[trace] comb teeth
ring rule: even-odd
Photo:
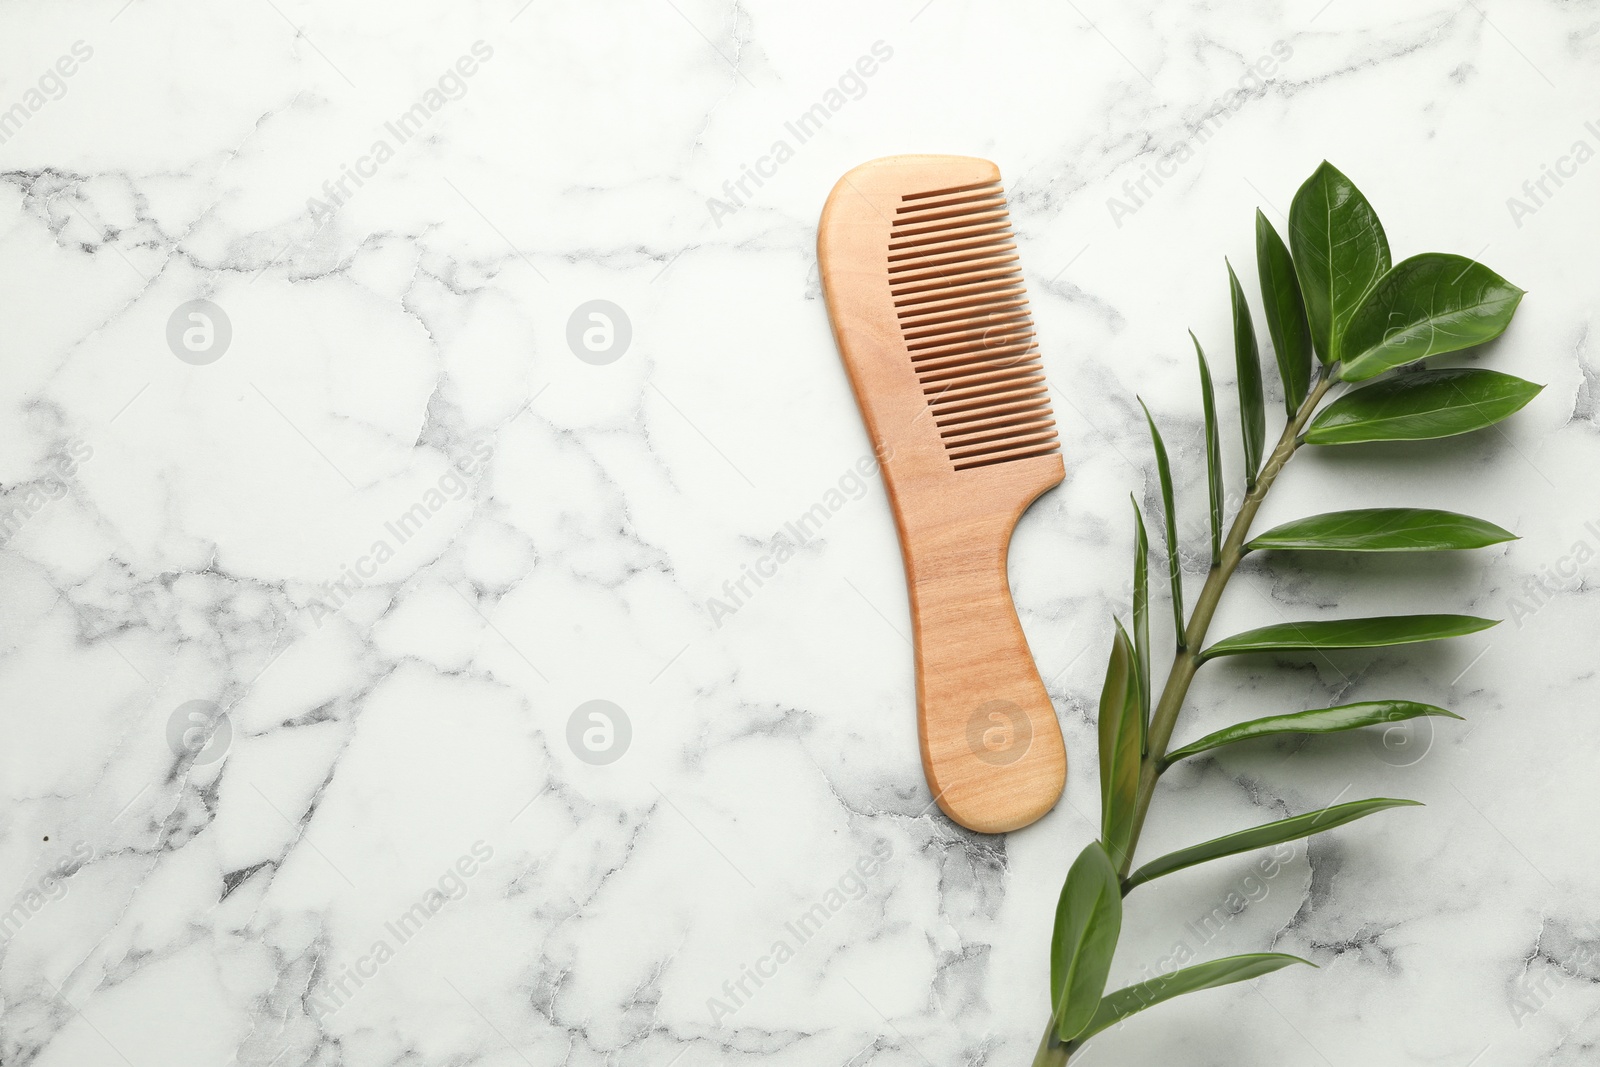
[[[890,289],[903,340],[925,395],[947,455],[956,471],[1046,455],[1060,450],[1002,185],[992,182],[903,195],[893,218],[887,255]]]

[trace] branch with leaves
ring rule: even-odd
[[[1281,953],[1252,953],[1189,966],[1111,993],[1105,990],[1122,923],[1124,897],[1140,885],[1197,864],[1311,836],[1413,801],[1376,798],[1347,802],[1236,832],[1134,865],[1139,836],[1161,775],[1177,761],[1255,739],[1332,733],[1429,716],[1458,717],[1429,703],[1389,699],[1269,716],[1219,730],[1175,749],[1169,747],[1191,684],[1202,664],[1226,656],[1375,648],[1463,636],[1494,625],[1494,620],[1459,614],[1418,614],[1280,623],[1206,642],[1214,612],[1240,561],[1251,552],[1401,552],[1475,549],[1513,539],[1510,532],[1481,519],[1434,509],[1383,507],[1320,514],[1287,523],[1252,538],[1250,524],[1287,463],[1303,445],[1332,446],[1442,438],[1484,429],[1525,406],[1543,387],[1485,369],[1419,369],[1419,361],[1483,344],[1505,331],[1524,293],[1482,264],[1458,255],[1428,252],[1393,265],[1384,229],[1368,201],[1344,175],[1325,161],[1294,195],[1287,244],[1258,210],[1255,245],[1261,294],[1286,407],[1285,427],[1269,453],[1261,358],[1251,313],[1239,279],[1228,265],[1246,494],[1226,530],[1217,404],[1206,354],[1194,338],[1204,419],[1210,526],[1210,569],[1186,619],[1170,460],[1155,419],[1145,410],[1156,459],[1175,644],[1167,679],[1157,694],[1151,672],[1149,541],[1143,516],[1135,500],[1132,635],[1117,621],[1098,713],[1102,832],[1073,862],[1060,895],[1050,956],[1052,1014],[1034,1065],[1063,1065],[1087,1040],[1138,1012],[1184,993],[1245,981],[1305,960]]]

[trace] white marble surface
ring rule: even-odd
[[[0,551],[0,895],[14,904],[0,949],[0,1061],[12,1066],[414,1065],[1025,1064],[1044,1020],[1048,922],[1066,865],[1090,835],[1097,799],[1091,718],[1113,612],[1126,611],[1130,491],[1150,499],[1153,472],[1132,395],[1142,393],[1169,428],[1186,526],[1202,528],[1198,404],[1185,328],[1227,351],[1224,254],[1253,274],[1252,210],[1279,213],[1323,156],[1354,177],[1385,217],[1397,255],[1437,249],[1479,256],[1530,292],[1509,335],[1481,360],[1550,386],[1505,429],[1453,445],[1295,460],[1268,521],[1335,504],[1431,503],[1485,515],[1523,539],[1469,559],[1250,567],[1225,601],[1218,632],[1294,617],[1422,609],[1519,616],[1483,638],[1308,667],[1219,663],[1204,674],[1180,738],[1253,713],[1394,694],[1441,701],[1460,711],[1420,758],[1361,738],[1232,754],[1171,774],[1145,838],[1151,850],[1347,796],[1400,795],[1426,800],[1299,849],[1262,881],[1246,859],[1177,875],[1134,896],[1114,982],[1166,960],[1278,947],[1321,965],[1165,1006],[1101,1041],[1085,1063],[1581,1064],[1599,1042],[1594,667],[1600,397],[1591,319],[1600,282],[1600,162],[1584,161],[1529,214],[1507,204],[1581,140],[1600,148],[1600,3],[1293,1],[1229,5],[725,4],[686,0],[590,5],[10,0],[0,14],[0,170],[0,486],[19,517]],[[1068,481],[1028,513],[1015,540],[1011,580],[1074,761],[1066,800],[1040,824],[1002,839],[973,837],[931,812],[916,757],[905,593],[883,487],[849,473],[869,447],[829,335],[812,249],[819,205],[839,174],[864,159],[909,150],[987,155],[1005,172],[1064,434]],[[730,616],[713,621],[706,604],[768,551],[785,523],[843,486],[825,530]],[[625,309],[632,342],[609,364],[580,361],[566,343],[569,316],[596,298]],[[624,709],[632,740],[613,763],[586,763],[569,743],[569,718],[592,699]],[[221,308],[232,334],[185,362],[168,345],[169,319],[197,298]],[[1174,175],[1129,214],[1107,206],[1160,159]],[[735,1006],[725,990],[784,940],[793,954]],[[802,145],[784,125],[819,102],[839,106]],[[707,204],[758,164],[770,175],[724,211]],[[802,942],[786,925],[821,902],[828,919]],[[1201,920],[1237,890],[1250,903],[1206,932]],[[844,77],[878,47],[871,77]]]

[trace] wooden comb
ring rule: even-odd
[[[1018,518],[1037,497],[1063,480],[1064,470],[998,168],[986,159],[913,154],[874,160],[847,173],[828,196],[818,231],[819,270],[836,340],[870,435],[880,455],[901,542],[914,630],[921,752],[927,780],[939,805],[952,820],[974,831],[998,833],[1028,825],[1051,809],[1065,785],[1066,759],[1058,723],[1015,612],[1007,579],[1007,549]]]

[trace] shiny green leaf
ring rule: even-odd
[[[1100,842],[1090,842],[1070,868],[1058,902],[1051,951],[1052,1022],[1060,1041],[1069,1041],[1078,1036],[1093,1018],[1103,992],[1122,923],[1121,894],[1115,869]]]
[[[1151,687],[1148,561],[1149,549],[1147,532],[1138,502],[1130,495],[1135,517],[1135,544],[1133,606],[1134,642],[1140,691],[1141,719],[1141,754],[1147,750],[1148,728],[1152,696]]]
[[[1167,754],[1162,762],[1164,766],[1217,747],[1246,740],[1287,735],[1327,734],[1426,716],[1461,717],[1449,711],[1432,705],[1402,700],[1382,700],[1261,718],[1241,723],[1215,732]]]
[[[1508,326],[1524,292],[1487,267],[1463,256],[1441,253],[1427,253],[1404,260],[1383,276],[1351,317],[1341,344],[1340,378],[1351,382],[1366,380],[1391,369],[1421,359],[1478,345],[1499,336]]]
[[[1289,240],[1317,354],[1325,365],[1340,360],[1340,344],[1345,327],[1368,292],[1391,267],[1391,257],[1384,229],[1368,201],[1345,175],[1324,161],[1296,193],[1289,214]]]
[[[1102,1000],[1091,1022],[1077,1040],[1079,1044],[1142,1010],[1183,994],[1215,988],[1256,978],[1293,964],[1315,965],[1302,958],[1280,953],[1253,953],[1219,959],[1180,969],[1106,995]]]
[[[1246,297],[1230,263],[1228,269],[1237,373],[1247,490],[1254,488],[1261,464],[1265,441],[1264,397],[1258,345]]]
[[[1222,656],[1254,653],[1379,647],[1430,641],[1467,635],[1495,625],[1498,620],[1455,614],[1423,614],[1282,623],[1251,630],[1222,639],[1203,651],[1199,658],[1207,660]]]
[[[1489,370],[1469,369],[1446,369],[1405,374],[1381,381],[1341,396],[1317,415],[1304,435],[1307,442],[1322,445],[1429,439],[1446,437],[1481,429],[1499,422],[1529,403],[1544,387],[1516,377]]]
[[[1102,841],[1115,867],[1124,870],[1128,858],[1139,784],[1143,743],[1143,713],[1140,703],[1135,651],[1126,633],[1118,621],[1099,705],[1098,721],[1100,774],[1102,798]]]
[[[1309,392],[1313,354],[1310,330],[1303,299],[1290,252],[1269,220],[1258,210],[1256,216],[1256,247],[1259,279],[1266,317],[1283,388],[1288,416],[1292,419]]]
[[[1341,804],[1255,827],[1170,853],[1142,866],[1123,883],[1128,890],[1161,876],[1207,861],[1303,838],[1338,827],[1378,811],[1400,806],[1419,806],[1419,802],[1385,798],[1376,798]]]
[[[1485,520],[1441,510],[1416,508],[1369,508],[1319,514],[1285,523],[1260,535],[1244,545],[1245,550],[1289,550],[1389,552],[1474,549],[1515,539],[1513,534]]]
[[[1191,331],[1190,335],[1195,347],[1199,368],[1203,404],[1209,498],[1209,510],[1213,568],[1220,564],[1224,499],[1220,448],[1213,383],[1208,364],[1198,340]]]
[[[1182,576],[1179,557],[1173,488],[1169,459],[1162,437],[1146,405],[1140,400],[1151,434],[1156,460],[1164,513],[1166,547],[1177,648],[1181,650],[1187,646],[1184,630]]]

